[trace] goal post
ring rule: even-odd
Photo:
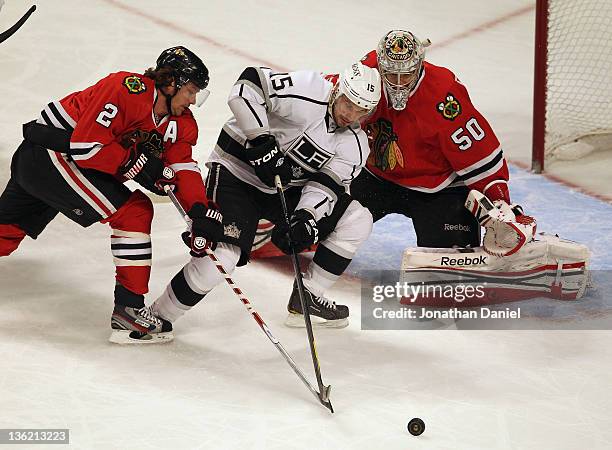
[[[546,73],[548,30],[547,16],[548,14],[548,0],[537,0],[536,7],[535,34],[534,57],[534,81],[533,104],[532,158],[532,170],[536,173],[540,173],[544,170],[545,122],[546,96]]]

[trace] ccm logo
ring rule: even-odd
[[[441,265],[454,266],[480,265],[486,264],[486,257],[483,255],[480,256],[472,257],[453,258],[447,257],[442,257],[440,263]]]

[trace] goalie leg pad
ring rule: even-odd
[[[509,256],[497,256],[488,254],[482,247],[471,249],[446,249],[412,248],[405,251],[401,268],[400,283],[411,286],[412,295],[402,299],[403,304],[446,307],[453,306],[474,306],[543,297],[565,300],[576,300],[583,296],[590,280],[588,266],[590,252],[586,246],[551,235],[541,234],[538,240],[525,244],[520,251]],[[457,295],[458,286],[472,286],[471,292],[475,294],[481,291],[482,295]]]

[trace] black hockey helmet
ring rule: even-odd
[[[207,68],[200,58],[188,49],[182,46],[176,46],[163,51],[158,58],[156,64],[156,69],[167,67],[171,67],[174,71],[175,84],[178,89],[190,81],[197,85],[201,89],[205,89],[209,82],[209,73]]]

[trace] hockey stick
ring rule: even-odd
[[[216,257],[213,251],[208,248],[205,249],[207,255],[213,262],[218,271],[222,274],[225,280],[241,301],[268,338],[275,346],[303,383],[318,400],[333,413],[331,405],[323,402],[319,393],[306,378],[293,359],[274,335],[250,302],[228,274],[221,263]],[[191,225],[191,219],[187,214],[169,185],[165,185],[164,189],[174,206],[190,228]]]
[[[311,352],[315,373],[319,389],[319,397],[321,402],[333,412],[333,409],[329,397],[331,386],[325,386],[322,380],[321,371],[315,344],[315,340],[309,312],[305,298],[302,274],[297,254],[292,240],[289,215],[282,184],[280,177],[276,174],[275,179],[275,184],[281,203],[285,222],[288,229],[287,234],[292,255],[292,259],[298,291],[303,313]]]
[[[13,35],[25,22],[36,9],[36,5],[33,5],[14,25],[5,31],[0,34],[0,43],[4,42],[7,39]]]

